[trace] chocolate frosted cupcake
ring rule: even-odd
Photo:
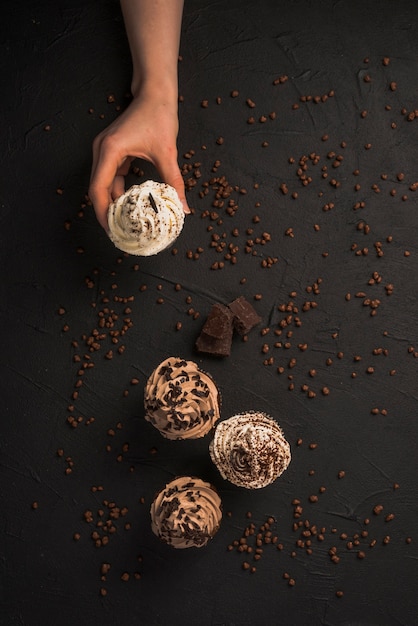
[[[150,180],[138,185],[134,185],[109,206],[108,215],[109,236],[117,248],[133,255],[148,256],[157,254],[172,244],[178,237],[183,227],[185,215],[182,204],[175,189],[167,184]]]
[[[175,357],[169,357],[156,368],[147,381],[144,394],[145,418],[150,422],[168,439],[186,439],[199,438],[207,434],[214,426],[220,416],[220,396],[217,386],[210,375],[200,370],[196,363]]]
[[[221,507],[221,501],[218,495],[211,485],[198,478],[186,476],[176,478],[165,486],[155,497],[150,509],[152,530],[162,541],[178,549],[182,549],[190,547],[204,547],[215,534],[219,528],[222,516]]]
[[[219,423],[215,430],[214,437],[209,446],[209,450],[212,460],[217,467],[223,478],[238,486],[244,487],[248,489],[255,489],[267,486],[283,473],[290,463],[291,458],[290,447],[284,436],[280,426],[267,414],[259,412],[249,412],[236,415]]]

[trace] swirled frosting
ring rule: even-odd
[[[157,182],[150,180],[138,185],[134,185],[109,206],[108,215],[109,236],[117,248],[133,255],[147,256],[155,255],[173,243],[180,233],[184,223],[184,211],[181,202],[175,189],[167,184]]]
[[[210,375],[200,370],[196,363],[176,357],[169,357],[160,364],[153,372],[146,383],[144,396],[145,418],[150,422],[168,439],[183,439],[198,438],[207,434],[214,426],[220,416],[220,396],[217,386]]]
[[[236,415],[219,423],[214,431],[214,437],[209,446],[210,456],[223,478],[236,485],[251,489],[255,489],[267,486],[283,473],[290,463],[291,457],[290,447],[278,423],[265,413],[257,412],[250,412]]]
[[[190,547],[204,547],[218,530],[220,525],[222,516],[221,507],[221,501],[217,493],[211,485],[198,478],[183,476],[175,479],[167,484],[155,497],[150,509],[152,530],[161,540],[175,548],[182,549]]]

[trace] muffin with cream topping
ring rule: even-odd
[[[132,255],[147,256],[155,255],[169,246],[177,239],[183,227],[185,215],[182,204],[175,189],[167,184],[149,180],[139,185],[135,185],[109,205],[108,216],[109,236],[117,248]]]
[[[221,501],[217,493],[210,484],[198,478],[186,476],[176,478],[167,484],[155,497],[152,503],[150,512],[151,516],[151,526],[153,531],[162,541],[175,548],[180,549],[191,547],[199,548],[205,546],[218,530],[220,526],[222,516],[221,507]]]
[[[168,357],[153,372],[146,383],[144,396],[145,418],[157,428],[163,436],[169,439],[193,439],[205,436],[214,426],[220,416],[220,395],[217,387],[211,376],[201,370],[195,362],[175,357]]]
[[[287,469],[291,459],[290,445],[286,440],[281,428],[274,419],[264,413],[251,411],[233,416],[219,423],[215,430],[213,439],[209,447],[210,456],[223,478],[238,486],[244,487],[248,489],[257,489],[269,485]]]

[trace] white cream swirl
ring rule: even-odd
[[[139,185],[135,185],[109,205],[108,216],[109,236],[117,248],[133,255],[146,256],[155,255],[173,243],[179,235],[183,227],[184,221],[184,212],[182,204],[175,189],[167,184],[149,180]]]
[[[283,473],[290,463],[291,457],[290,446],[277,422],[265,413],[257,412],[249,412],[236,415],[219,423],[215,430],[214,437],[209,446],[210,456],[223,478],[238,486],[244,487],[248,489],[255,489],[267,486]]]
[[[175,548],[180,549],[191,547],[204,547],[218,530],[220,526],[222,516],[221,501],[217,493],[211,485],[198,478],[184,476],[176,478],[165,486],[155,497],[150,509],[152,530],[161,540]]]

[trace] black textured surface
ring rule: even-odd
[[[418,385],[417,276],[418,180],[416,156],[418,120],[407,119],[418,105],[418,8],[415,0],[384,1],[186,2],[181,49],[179,162],[191,165],[189,202],[194,208],[176,245],[178,251],[140,260],[120,254],[103,233],[84,197],[88,186],[92,138],[128,103],[130,60],[123,23],[117,1],[30,1],[2,5],[0,63],[3,89],[1,123],[1,255],[2,401],[0,442],[2,499],[0,561],[2,580],[0,623],[5,626],[138,625],[198,624],[202,626],[312,625],[411,626],[417,623],[417,469],[416,458]],[[275,484],[261,491],[248,492],[223,482],[208,458],[208,440],[166,442],[143,417],[143,384],[156,365],[171,354],[193,359],[214,377],[222,393],[222,418],[250,409],[268,412],[280,423],[293,449],[291,466]],[[178,552],[158,542],[150,530],[149,509],[153,494],[174,476],[190,473],[211,481],[219,489],[225,513],[221,529],[208,547]],[[195,354],[194,342],[214,301],[226,304],[244,294],[263,319],[244,341],[236,334],[229,358],[217,359]],[[270,516],[283,550],[266,543],[261,560],[226,549],[248,526],[247,510],[257,528]],[[112,511],[104,501],[122,509],[107,546],[96,547],[91,535]],[[222,207],[213,207],[218,176],[234,188]],[[113,327],[99,327],[106,306],[114,312]],[[210,246],[213,233],[227,244],[221,252]],[[224,258],[230,244],[238,247],[235,264]],[[110,331],[123,331],[128,317],[133,324],[112,344]],[[89,337],[97,328],[99,349],[90,351]],[[151,167],[140,164],[145,173],[127,182],[155,176]],[[95,365],[79,374],[86,354]],[[232,198],[239,208],[229,216],[225,209]],[[257,567],[255,574],[241,568],[244,560]],[[76,429],[67,422],[68,415],[81,420]],[[295,498],[304,510],[295,519]],[[112,565],[102,581],[101,564]],[[197,261],[186,257],[202,247]],[[307,169],[297,173],[300,158]],[[330,560],[335,548],[340,562]],[[210,269],[222,260],[224,269]],[[199,196],[207,182],[209,194]]]

